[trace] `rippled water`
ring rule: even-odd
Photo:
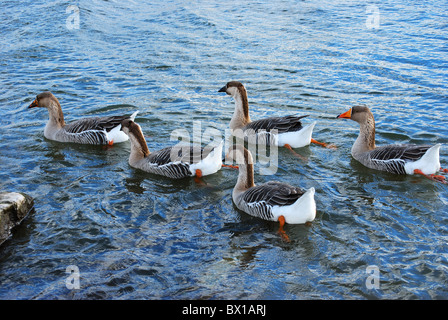
[[[79,29],[73,23],[69,3],[62,1],[1,1],[0,84],[0,190],[27,192],[35,198],[35,209],[0,249],[0,299],[444,299],[448,298],[448,197],[447,186],[419,177],[401,177],[366,169],[351,159],[350,150],[359,130],[356,123],[334,117],[355,104],[368,104],[377,120],[377,143],[442,143],[441,162],[446,168],[448,155],[447,102],[448,51],[446,1],[420,4],[405,0],[368,3],[361,1],[250,1],[244,4],[234,1],[151,1],[148,5],[135,1],[78,1],[74,3],[79,9]],[[133,170],[127,163],[130,145],[125,143],[110,148],[61,144],[44,139],[43,129],[48,117],[46,110],[26,109],[38,93],[49,89],[60,99],[67,121],[87,116],[121,114],[141,110],[137,118],[147,138],[150,151],[172,144],[169,137],[173,129],[184,128],[192,132],[195,123],[220,130],[224,135],[233,112],[233,100],[217,92],[229,80],[241,80],[248,89],[252,120],[272,115],[309,114],[307,121],[317,120],[314,138],[339,146],[335,151],[312,145],[296,151],[308,159],[302,161],[286,150],[280,150],[276,175],[255,175],[256,183],[278,180],[316,189],[317,215],[312,225],[289,225],[285,228],[292,242],[283,242],[277,233],[278,224],[255,219],[234,209],[230,196],[238,173],[228,168],[205,178],[206,186],[197,185],[193,180],[172,181]],[[66,287],[67,266],[79,267],[81,289],[71,290]],[[380,277],[379,285],[371,288],[367,285],[372,279],[371,267]]]

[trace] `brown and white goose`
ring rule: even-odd
[[[128,119],[123,121],[121,130],[128,135],[131,143],[131,150],[129,160],[130,166],[144,171],[174,179],[179,179],[189,177],[194,177],[198,178],[215,173],[222,167],[222,155],[223,141],[217,147],[208,149],[192,145],[185,147],[171,146],[154,152],[150,152],[140,126],[132,120]]]
[[[84,144],[91,144],[110,145],[128,140],[127,135],[120,131],[121,123],[124,119],[129,119],[134,120],[138,112],[134,112],[131,116],[119,116],[97,117],[84,118],[79,120],[74,121],[68,124],[65,123],[61,106],[57,98],[50,92],[43,92],[36,96],[36,99],[30,104],[28,108],[42,107],[47,109],[49,113],[49,120],[46,125],[44,131],[44,136],[48,139],[61,142],[70,142]]]
[[[303,126],[301,120],[309,115],[301,116],[293,116],[273,117],[252,121],[249,114],[249,106],[247,92],[243,84],[237,81],[230,81],[217,92],[224,92],[234,98],[235,102],[235,108],[233,116],[230,123],[230,129],[235,132],[238,130],[242,130],[245,139],[256,143],[264,143],[268,145],[284,146],[289,149],[296,148],[300,148],[313,143],[319,144],[323,146],[327,146],[327,144],[319,142],[312,138],[312,132],[316,122]]]
[[[398,144],[388,145],[377,147],[375,143],[375,122],[373,114],[367,106],[354,106],[344,113],[337,116],[337,118],[345,118],[354,120],[360,124],[360,132],[358,137],[352,147],[351,151],[352,157],[367,167],[396,174],[421,174],[427,177],[435,180],[444,181],[446,177],[434,174],[440,170],[439,151],[441,144],[432,145]],[[441,170],[447,172],[446,168]]]
[[[226,155],[226,161],[236,161],[239,168],[239,172],[237,181],[232,193],[232,199],[237,208],[253,216],[266,220],[280,222],[280,233],[287,239],[283,229],[284,223],[295,224],[302,224],[313,221],[316,215],[316,206],[314,198],[315,190],[313,187],[307,190],[284,183],[276,181],[272,181],[259,185],[254,185],[254,174],[253,159],[250,151],[245,148],[241,145],[233,145]]]

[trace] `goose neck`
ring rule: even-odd
[[[237,92],[236,92],[234,96],[235,104],[235,108],[233,116],[230,125],[230,129],[236,129],[241,128],[251,122],[249,114],[249,106],[248,101],[247,94],[244,88],[239,88]]]
[[[369,117],[365,122],[360,123],[360,132],[352,148],[352,154],[358,154],[366,152],[375,149],[375,123],[373,117]]]

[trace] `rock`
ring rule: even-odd
[[[11,236],[11,232],[14,227],[20,224],[30,211],[33,207],[34,203],[33,199],[29,196],[25,194],[14,192],[0,192],[0,245],[7,239]]]

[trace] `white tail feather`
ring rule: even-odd
[[[441,144],[436,144],[426,151],[426,153],[418,160],[413,162],[409,162],[405,164],[405,169],[407,174],[414,174],[414,170],[417,169],[421,170],[425,174],[433,174],[439,171],[440,167],[439,152]]]
[[[222,159],[223,141],[221,141],[219,145],[214,148],[213,151],[208,154],[207,157],[198,163],[190,166],[190,171],[194,176],[197,169],[201,170],[203,176],[209,175],[214,173],[221,169],[222,165]]]
[[[309,221],[313,221],[316,215],[316,206],[314,198],[315,190],[313,187],[305,192],[293,205],[281,207],[277,206],[273,208],[273,212],[275,220],[277,220],[279,216],[284,216],[286,223],[291,224],[301,224],[305,223]]]
[[[300,130],[299,131],[283,133],[278,135],[278,146],[283,146],[288,143],[292,148],[300,148],[309,145],[311,141],[313,129],[316,123],[317,122],[313,122]]]
[[[118,143],[123,142],[129,140],[129,136],[122,131],[121,130],[121,124],[119,124],[119,125],[115,127],[107,133],[107,138],[109,142]],[[133,122],[135,118],[139,111],[138,110],[134,112],[130,117],[130,118]]]

